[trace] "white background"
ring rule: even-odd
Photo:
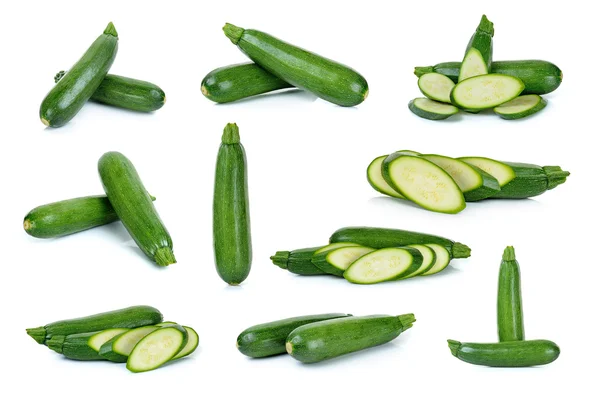
[[[2,278],[0,282],[3,396],[17,402],[77,403],[84,402],[155,402],[185,398],[195,402],[229,402],[244,400],[271,402],[496,402],[514,400],[597,402],[598,271],[597,262],[598,187],[595,144],[598,133],[592,95],[597,93],[597,33],[592,14],[579,6],[585,2],[526,2],[438,1],[397,3],[340,1],[265,2],[259,1],[196,2],[108,1],[89,3],[58,1],[16,2],[1,11],[2,142],[0,164],[2,175],[1,224]],[[463,115],[444,122],[423,121],[410,113],[406,104],[419,93],[412,67],[459,59],[483,12],[495,23],[494,56],[496,60],[538,58],[553,61],[565,72],[564,84],[548,97],[548,108],[537,116],[521,121],[504,121],[491,114]],[[472,203],[459,215],[437,214],[377,195],[365,180],[365,169],[372,158],[400,149],[409,149],[452,156],[473,155],[563,167],[572,173],[566,184],[533,200]],[[201,78],[213,68],[247,60],[220,31],[225,22],[264,31],[353,67],[369,79],[370,97],[357,108],[340,108],[300,91],[263,96],[229,105],[216,105],[200,95]],[[469,244],[473,250],[472,258],[453,262],[452,267],[437,276],[364,287],[325,277],[297,277],[269,263],[273,252],[325,244],[331,232],[347,224],[396,227],[438,234]],[[57,320],[139,304],[155,305],[171,320],[195,327],[200,336],[200,347],[192,357],[153,372],[132,375],[120,364],[71,362],[32,341],[23,330]],[[97,159],[108,150],[118,150],[133,160],[172,236],[178,264],[160,270],[142,255],[120,223],[55,240],[31,239],[22,229],[22,217],[31,209],[44,203],[103,192],[96,170]],[[250,325],[292,316],[337,311],[359,315],[416,313],[417,324],[391,344],[314,365],[303,365],[287,355],[263,360],[249,360],[235,350],[236,335]],[[166,91],[166,107],[150,115],[89,103],[65,128],[45,130],[38,117],[39,103],[52,86],[54,73],[73,64],[111,20],[119,32],[119,53],[110,72],[155,82]],[[227,122],[238,122],[248,159],[254,257],[251,275],[241,287],[229,287],[220,280],[213,266],[211,210],[215,160],[222,130]],[[496,341],[495,310],[498,266],[503,248],[514,244],[521,267],[527,338],[553,339],[563,349],[559,360],[548,366],[524,369],[493,369],[466,364],[451,356],[445,339],[479,342]]]

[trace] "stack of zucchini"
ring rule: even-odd
[[[462,62],[449,62],[431,66],[415,68],[415,74],[419,77],[418,84],[420,91],[428,98],[416,98],[409,103],[409,109],[415,114],[423,118],[433,120],[442,120],[456,114],[461,110],[472,113],[476,113],[490,108],[503,119],[513,120],[523,118],[534,114],[545,108],[547,101],[539,96],[554,91],[562,81],[562,72],[555,64],[541,60],[528,60],[492,62],[494,27],[484,14],[479,25],[469,42]]]
[[[523,199],[539,195],[564,183],[571,173],[562,170],[559,166],[539,166],[531,164],[505,162],[483,157],[462,157],[457,159],[435,154],[423,154],[409,150],[401,150],[388,155],[379,156],[372,161],[367,169],[367,180],[376,191],[391,197],[409,200],[428,210],[444,213],[458,213],[466,207],[466,202],[473,202],[491,198],[502,199]]]
[[[155,369],[166,363],[189,355],[197,348],[199,339],[197,334],[191,327],[183,326],[173,322],[163,322],[163,315],[156,309],[149,306],[134,306],[127,308],[74,319],[57,321],[41,327],[26,329],[27,333],[37,342],[44,345],[70,359],[83,361],[106,360],[118,363],[126,363],[127,369],[133,372],[143,372]]]
[[[468,258],[471,251],[468,246],[443,237],[404,230],[369,227],[347,227],[338,230],[331,235],[329,245],[320,247],[307,248],[290,251],[278,251],[271,259],[274,264],[293,273],[300,275],[331,275],[344,278],[354,284],[373,284],[435,274],[445,269],[453,258]]]

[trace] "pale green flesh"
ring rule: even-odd
[[[477,76],[482,75],[488,74],[487,66],[479,50],[475,48],[471,48],[465,56],[461,65],[458,82],[460,82],[466,79]]]
[[[195,351],[199,343],[199,337],[197,333],[190,327],[184,326],[184,327],[188,334],[188,341],[184,347],[173,359],[178,359],[188,355]]]
[[[505,164],[495,160],[483,157],[463,157],[459,159],[477,167],[482,170],[486,172],[495,178],[498,182],[501,187],[505,186],[507,184],[515,178],[515,173],[513,169],[509,166]]]
[[[524,90],[524,85],[522,81],[512,76],[497,74],[486,74],[467,79],[458,83],[452,91],[451,98],[454,104],[467,109],[480,110],[495,107],[511,100],[518,96]]]
[[[494,112],[498,114],[505,114],[509,115],[523,112],[533,108],[539,104],[543,99],[538,95],[532,94],[528,95],[520,96],[514,99],[495,108],[494,107]]]
[[[400,248],[383,248],[365,255],[354,262],[344,273],[344,277],[351,282],[363,284],[373,284],[398,278],[411,268],[414,259],[411,253],[404,249]]]
[[[368,247],[364,247],[345,247],[334,250],[327,255],[326,259],[328,263],[337,268],[344,271],[353,263],[358,259],[363,256],[374,251],[374,249]]]
[[[320,253],[344,247],[360,247],[360,245],[355,243],[349,242],[340,242],[336,243],[333,243],[323,247],[315,252],[314,255],[316,255]]]
[[[127,368],[134,372],[141,372],[155,369],[165,363],[174,358],[182,348],[181,346],[184,341],[184,334],[175,328],[160,328],[142,338],[134,347],[128,358],[127,364]]]
[[[372,187],[377,191],[386,195],[398,198],[405,199],[402,195],[393,189],[385,180],[382,175],[381,167],[383,162],[388,155],[378,157],[370,164],[367,170],[367,174],[368,180]]]
[[[114,329],[109,329],[99,332],[93,336],[88,340],[88,346],[95,350],[95,351],[99,351],[101,346],[108,341],[117,335],[122,334],[130,330],[126,328],[116,328]]]
[[[456,106],[449,104],[442,103],[425,98],[418,98],[414,100],[414,105],[420,109],[427,112],[443,115],[453,115],[459,112],[459,110]]]
[[[459,160],[444,156],[438,155],[422,155],[420,156],[439,166],[451,176],[457,184],[463,193],[479,188],[483,185],[483,178],[479,173],[467,164]]]
[[[147,326],[131,330],[125,333],[120,337],[116,339],[113,343],[112,350],[117,353],[128,357],[138,342],[142,339],[147,335],[160,328],[155,326]]]
[[[455,84],[450,78],[438,73],[426,73],[419,78],[418,83],[419,88],[424,95],[430,99],[446,103],[450,103],[450,94]]]
[[[424,276],[432,275],[441,271],[446,268],[449,264],[451,259],[450,255],[448,251],[445,247],[435,244],[426,244],[426,246],[431,248],[434,252],[436,256],[436,260],[433,266],[428,270],[422,273],[421,275]]]
[[[417,249],[423,257],[423,261],[420,267],[414,272],[405,278],[409,278],[417,276],[422,274],[426,272],[433,267],[436,261],[436,256],[435,252],[431,247],[424,245],[408,245],[405,247]]]

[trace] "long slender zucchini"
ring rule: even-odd
[[[328,275],[312,263],[312,258],[316,251],[321,250],[322,246],[318,247],[315,247],[299,249],[291,251],[278,251],[272,256],[270,258],[273,264],[298,275],[308,276],[317,275]]]
[[[160,266],[167,266],[176,262],[173,252],[173,245],[170,235],[161,220],[135,168],[129,159],[119,152],[107,152],[100,159],[98,163],[98,170],[106,193],[119,218],[140,249],[152,260]]]
[[[491,65],[491,73],[503,74],[519,78],[524,83],[525,88],[521,94],[532,94],[543,95],[555,91],[561,84],[563,77],[562,71],[554,64],[550,62],[542,60],[516,60],[512,61],[493,61]],[[418,77],[431,72],[439,73],[446,76],[451,79],[454,83],[458,82],[462,62],[444,62],[433,66],[415,67],[414,73]]]
[[[201,91],[204,96],[212,101],[219,103],[226,103],[261,94],[281,89],[293,87],[292,85],[263,69],[255,63],[250,62],[248,63],[236,64],[218,68],[208,73],[202,81],[201,87]]]
[[[452,354],[460,360],[473,364],[494,367],[523,367],[536,366],[548,364],[556,360],[560,353],[560,349],[554,342],[547,340],[541,340],[519,341],[492,343],[463,343],[453,340],[448,340],[448,344]]]
[[[354,262],[361,257],[375,250],[371,248],[362,246],[350,246],[348,247],[343,247],[318,253],[315,253],[311,260],[319,269],[326,273],[340,277],[343,277],[346,269]]]
[[[504,251],[500,266],[498,287],[497,304],[497,321],[499,342],[514,341],[520,341],[525,339],[524,334],[524,328],[521,293],[520,270],[518,262],[516,261],[514,248],[509,245]]]
[[[351,316],[350,314],[336,313],[328,313],[326,314],[310,315],[294,317],[252,326],[241,332],[237,338],[236,345],[237,349],[244,355],[254,358],[261,358],[286,353],[286,340],[289,334],[295,329],[301,326],[312,323],[327,320]]]
[[[392,247],[407,246],[411,244],[435,244],[440,245],[446,248],[450,254],[451,258],[468,258],[471,254],[471,250],[467,245],[439,236],[399,229],[393,229],[373,227],[344,227],[334,232],[329,239],[330,243],[343,242],[353,242],[362,245],[368,246],[376,249]]]
[[[160,323],[163,319],[162,314],[155,308],[148,306],[134,306],[123,309],[101,313],[89,316],[54,322],[41,327],[27,329],[27,334],[40,344],[45,344],[47,340],[58,335],[66,335],[100,331],[111,328],[133,328]]]
[[[493,23],[489,21],[484,14],[475,32],[468,43],[464,58],[460,69],[458,81],[460,82],[471,77],[488,74],[491,72],[491,68],[493,48],[493,39],[494,32]]]
[[[67,336],[63,335],[55,335],[47,341],[47,347],[61,354],[70,359],[81,360],[103,360],[104,358],[98,354],[101,346],[108,340],[129,330],[125,328],[114,328],[96,332],[77,334],[72,334]]]
[[[238,285],[246,279],[251,269],[252,253],[246,160],[245,151],[240,142],[238,125],[229,123],[225,128],[222,137],[222,141],[217,157],[213,205],[213,240],[216,269],[222,280],[231,285]]]
[[[44,99],[40,107],[40,119],[45,126],[58,127],[63,126],[73,118],[102,83],[116,56],[118,45],[118,34],[111,21],[104,31],[92,44],[81,58],[73,65],[69,71],[59,83],[51,89]]]
[[[227,37],[244,53],[257,64],[286,82],[300,88],[310,91],[323,99],[341,106],[355,106],[363,102],[368,94],[368,84],[364,77],[354,70],[344,65],[292,45],[263,32],[255,30],[244,29],[227,23],[223,29]]]
[[[105,342],[100,348],[98,352],[101,357],[112,362],[121,363],[127,362],[127,359],[133,349],[138,342],[147,335],[161,327],[152,324],[152,326],[139,327],[117,335]],[[163,327],[171,327],[176,326],[176,324],[170,324],[162,326]]]
[[[380,249],[365,255],[353,262],[343,274],[344,278],[352,283],[361,284],[374,284],[389,281],[403,279],[408,277],[420,269],[423,262],[423,257],[418,249],[406,247],[401,247],[397,248],[388,248]]]
[[[348,317],[329,320],[305,325],[297,328],[290,333],[286,342],[286,350],[294,358],[304,363],[313,363],[318,362],[383,344],[391,341],[413,325],[415,318],[413,314],[405,314],[398,316],[376,315],[357,317]]]
[[[497,74],[486,74],[469,78],[459,82],[453,89],[451,95],[451,100],[453,104],[460,108],[476,111],[492,108],[505,103],[519,96],[524,88],[523,82],[519,79],[512,76]]]
[[[127,369],[135,373],[153,370],[173,359],[187,346],[188,336],[186,329],[178,325],[174,326],[168,326],[157,329],[144,337],[134,347],[127,360]]]
[[[546,107],[547,101],[535,94],[528,95],[522,95],[506,103],[500,105],[494,108],[494,113],[495,113],[502,118],[508,120],[512,120],[524,118],[532,115],[540,111]]]

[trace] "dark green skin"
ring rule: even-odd
[[[292,85],[273,75],[254,63],[250,62],[249,63],[237,64],[218,68],[208,73],[202,81],[201,88],[202,94],[210,100],[219,103],[226,103],[277,90],[293,87]]]
[[[301,326],[312,323],[337,318],[347,317],[352,315],[340,313],[329,313],[327,314],[311,315],[294,317],[267,323],[259,324],[246,329],[237,338],[236,346],[241,353],[252,358],[261,358],[286,353],[286,340],[289,334],[295,329]]]
[[[398,316],[376,315],[371,316],[349,317],[335,319],[304,325],[293,330],[287,338],[286,345],[287,352],[296,359],[304,363],[314,363],[333,358],[349,353],[384,344],[396,338],[405,330],[411,326],[415,316],[409,315]]]
[[[542,167],[531,164],[522,163],[502,162],[513,168],[516,176],[497,193],[490,198],[507,199],[522,199],[537,196],[565,182],[569,172],[563,171],[558,166],[546,166]]]
[[[355,106],[363,102],[368,94],[368,84],[364,77],[351,68],[285,42],[261,31],[239,28],[227,23],[224,30],[229,39],[244,53],[252,60],[266,70],[293,86],[307,90],[321,98],[341,106]]]
[[[405,230],[370,227],[345,227],[338,230],[331,235],[330,239],[330,243],[339,242],[351,242],[377,249],[392,247],[399,247],[414,244],[437,244],[445,247],[449,252],[452,258],[469,258],[471,249],[468,246],[445,238],[433,235]]]
[[[448,340],[449,346],[453,355],[465,362],[473,364],[494,367],[526,367],[543,365],[548,364],[557,359],[560,353],[560,349],[554,342],[547,340],[541,340],[519,341],[492,343],[463,343],[452,340]]]
[[[63,355],[67,358],[75,360],[87,361],[106,360],[97,353],[96,351],[88,345],[88,340],[98,332],[89,332],[87,333],[74,334],[66,336],[62,335],[53,337],[48,344],[49,348]]]
[[[298,275],[308,276],[319,275],[329,275],[312,263],[312,258],[315,252],[323,247],[323,246],[309,248],[299,249],[291,251],[278,251],[275,255],[271,257],[273,264]]]
[[[520,270],[518,262],[516,261],[513,247],[506,247],[500,266],[499,275],[497,303],[497,322],[499,342],[518,341],[525,340],[521,293]]]
[[[483,200],[492,197],[499,192],[501,188],[496,178],[487,173],[479,168],[469,164],[465,162],[482,176],[483,180],[483,184],[480,188],[470,191],[464,193],[465,201],[469,202],[473,202]]]
[[[133,328],[160,323],[163,319],[162,314],[156,309],[150,306],[134,306],[123,309],[101,313],[79,318],[57,321],[38,328],[27,329],[27,333],[39,343],[44,345],[51,337],[59,335],[66,335],[100,331],[111,328]]]
[[[230,123],[225,129],[218,153],[216,167],[213,206],[213,239],[215,262],[217,271],[222,280],[231,285],[238,285],[246,279],[251,269],[252,253],[246,158],[244,149],[239,140],[238,126]]]
[[[486,64],[488,73],[490,73],[492,60],[493,46],[493,37],[494,33],[493,24],[483,15],[480,23],[470,40],[465,51],[465,57],[471,48],[477,49],[481,53],[482,57]]]
[[[542,60],[517,60],[513,61],[494,61],[491,65],[491,73],[508,75],[519,78],[526,85],[521,95],[532,94],[536,94],[541,95],[549,93],[555,90],[560,86],[563,76],[562,72],[555,64]],[[415,75],[419,77],[428,72],[434,72],[442,74],[450,78],[454,82],[457,84],[460,70],[461,62],[444,62],[433,66],[421,67],[415,67]]]
[[[75,63],[61,81],[49,91],[40,107],[40,118],[45,125],[53,127],[61,127],[70,121],[78,112],[99,87],[109,70],[116,56],[118,47],[118,35],[111,22],[102,35],[95,40],[79,61]]]
[[[149,258],[160,266],[167,266],[176,262],[173,252],[173,245],[170,235],[161,220],[148,193],[145,188],[135,168],[129,159],[119,152],[107,152],[100,159],[98,163],[98,171],[107,196],[123,224],[138,246]]]

